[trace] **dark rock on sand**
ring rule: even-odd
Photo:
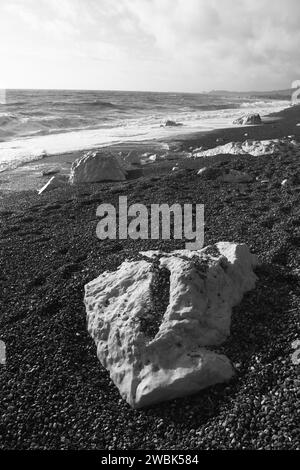
[[[168,120],[160,127],[176,127],[184,125],[182,123],[178,123],[174,121],[170,120]]]

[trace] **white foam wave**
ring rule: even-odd
[[[265,102],[257,102],[254,108],[252,102],[242,109],[230,109],[199,112],[181,112],[165,118],[169,118],[177,122],[181,122],[184,126],[172,128],[162,128],[161,124],[163,115],[157,114],[137,119],[124,120],[114,123],[114,127],[104,126],[100,129],[84,129],[68,132],[63,132],[46,135],[33,135],[4,142],[0,142],[0,172],[9,169],[15,168],[22,164],[42,158],[46,155],[52,155],[101,147],[116,143],[157,139],[179,134],[220,128],[233,127],[233,120],[248,112],[258,112],[263,116],[272,112],[277,112],[289,106],[289,101],[283,101]]]

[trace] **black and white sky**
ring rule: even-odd
[[[300,79],[300,0],[0,0],[0,53],[1,63],[0,88],[52,88],[141,90],[199,92],[212,89],[248,90],[265,90],[289,88],[293,80]]]

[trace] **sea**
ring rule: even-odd
[[[41,159],[45,156],[101,147],[124,142],[130,142],[169,138],[174,135],[205,131],[233,126],[232,122],[237,118],[249,112],[258,112],[263,116],[289,107],[290,101],[258,98],[254,96],[218,95],[207,93],[192,94],[188,93],[173,93],[106,91],[42,90],[0,90],[0,172],[17,167],[27,162]],[[174,127],[163,127],[168,119],[182,125]]]

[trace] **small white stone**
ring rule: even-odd
[[[207,171],[207,167],[202,167],[204,168],[199,169],[197,173],[197,175],[202,175]]]

